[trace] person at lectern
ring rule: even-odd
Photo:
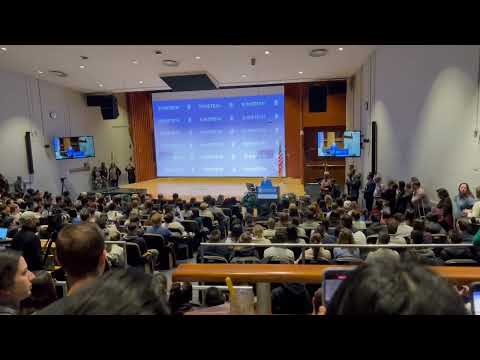
[[[134,167],[130,161],[129,163],[125,169],[126,173],[127,171],[128,182],[129,184],[137,182],[136,181],[135,167]]]

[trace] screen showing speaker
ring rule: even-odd
[[[80,136],[76,137],[54,137],[53,142],[53,148],[55,155],[56,160],[73,159],[79,159],[84,158],[95,157],[95,152],[93,136]]]
[[[228,176],[247,177],[270,176],[285,176],[285,154],[284,93],[283,86],[162,93],[152,93],[152,102],[154,125],[157,176],[186,176],[191,177],[210,176]]]
[[[360,131],[319,131],[317,134],[317,141],[318,157],[360,157],[361,151]]]

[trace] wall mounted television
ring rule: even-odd
[[[95,153],[94,142],[93,136],[79,136],[75,137],[53,137],[53,148],[56,160],[75,159],[79,159],[86,158],[95,157]]]
[[[318,157],[335,157],[339,158],[356,157],[361,157],[361,131],[356,131],[349,130],[345,131],[317,131],[317,153]]]

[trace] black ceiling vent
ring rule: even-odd
[[[198,73],[194,74],[172,74],[158,75],[173,91],[188,91],[209,90],[213,90],[218,88],[212,77],[206,73]]]

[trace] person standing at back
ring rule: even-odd
[[[365,206],[369,212],[371,212],[373,207],[374,194],[375,190],[375,183],[373,179],[373,175],[371,172],[367,177],[367,183],[364,192],[364,197],[366,204]]]
[[[37,227],[37,219],[34,212],[26,211],[21,215],[20,220],[21,230],[14,236],[11,247],[14,250],[20,251],[23,255],[28,266],[31,271],[34,271],[43,269],[43,262],[41,252],[41,245],[39,237],[35,234]]]
[[[471,211],[475,202],[475,198],[471,192],[468,183],[461,183],[458,188],[458,194],[454,198],[454,215],[457,219],[463,216],[468,215]]]
[[[129,184],[137,182],[136,181],[135,168],[130,161],[129,163],[125,169],[126,173],[127,171],[128,180]]]
[[[109,171],[109,175],[110,185],[113,187],[118,187],[118,183],[121,172],[117,165],[116,164],[112,162]]]
[[[68,225],[63,228],[58,235],[56,246],[57,257],[58,261],[65,271],[69,288],[67,296],[60,299],[37,313],[39,315],[63,315],[65,307],[68,303],[68,298],[79,290],[90,284],[104,272],[105,268],[107,254],[105,248],[105,242],[103,233],[97,225],[92,223],[84,223],[86,224]]]

